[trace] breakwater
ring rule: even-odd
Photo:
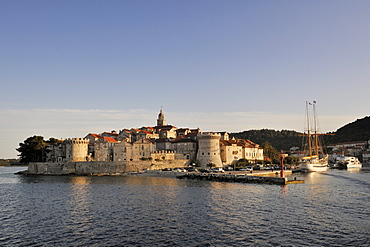
[[[287,178],[276,177],[262,176],[241,175],[229,174],[204,173],[187,173],[182,175],[176,176],[179,179],[194,179],[207,180],[214,181],[227,182],[248,183],[254,183],[273,184],[284,185],[288,183],[288,182]]]

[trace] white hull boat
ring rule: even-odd
[[[362,165],[358,159],[359,158],[354,157],[350,156],[352,157],[338,157],[336,160],[336,164],[337,166],[345,169],[362,168]]]

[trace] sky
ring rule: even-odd
[[[321,132],[333,131],[357,119],[370,115],[370,1],[364,0],[291,1],[259,0],[146,0],[106,1],[101,0],[57,1],[40,0],[26,1],[1,0],[0,8],[0,158],[15,158],[19,154],[15,149],[27,138],[34,135],[40,135],[47,139],[52,137],[61,139],[83,137],[88,134],[146,126],[154,126],[161,106],[168,124],[181,128],[199,128],[203,131],[216,131],[239,132],[252,129],[294,130],[304,132],[305,102],[316,100]]]

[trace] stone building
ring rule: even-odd
[[[249,140],[238,139],[237,141],[238,145],[242,146],[243,148],[243,158],[253,162],[254,163],[256,163],[256,161],[260,161],[264,160],[263,151],[263,149],[259,147],[259,145]]]
[[[220,140],[220,153],[223,164],[233,165],[234,163],[240,159],[244,158],[243,151],[243,147],[239,145],[238,144],[235,140]]]
[[[133,161],[133,144],[127,140],[123,140],[123,141],[116,143],[113,148],[114,157],[113,158],[114,161]]]
[[[102,137],[95,142],[94,149],[94,160],[97,161],[113,161],[114,153],[114,145],[118,143],[118,141],[111,137]]]
[[[152,153],[154,152],[154,143],[148,139],[141,139],[133,143],[133,161],[136,161],[150,158]]]
[[[197,156],[197,152],[198,148],[197,141],[189,137],[183,136],[181,136],[172,141],[172,149],[178,154],[182,154],[182,158],[184,159],[188,159],[190,161],[195,160]]]
[[[201,167],[201,168],[205,169],[209,168],[206,166],[212,163],[214,167],[222,167],[223,165],[221,160],[220,151],[220,142],[221,134],[217,133],[207,132],[203,132],[205,133],[200,133],[197,135],[198,145],[198,151],[197,158],[200,163]]]
[[[62,142],[55,143],[47,146],[45,152],[45,161],[48,162],[59,162],[65,160],[66,156],[66,150],[64,142],[60,141]]]

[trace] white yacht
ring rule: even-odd
[[[343,168],[345,169],[358,168],[362,168],[362,165],[358,159],[358,158],[351,156],[341,156],[336,158],[336,163],[337,167]]]

